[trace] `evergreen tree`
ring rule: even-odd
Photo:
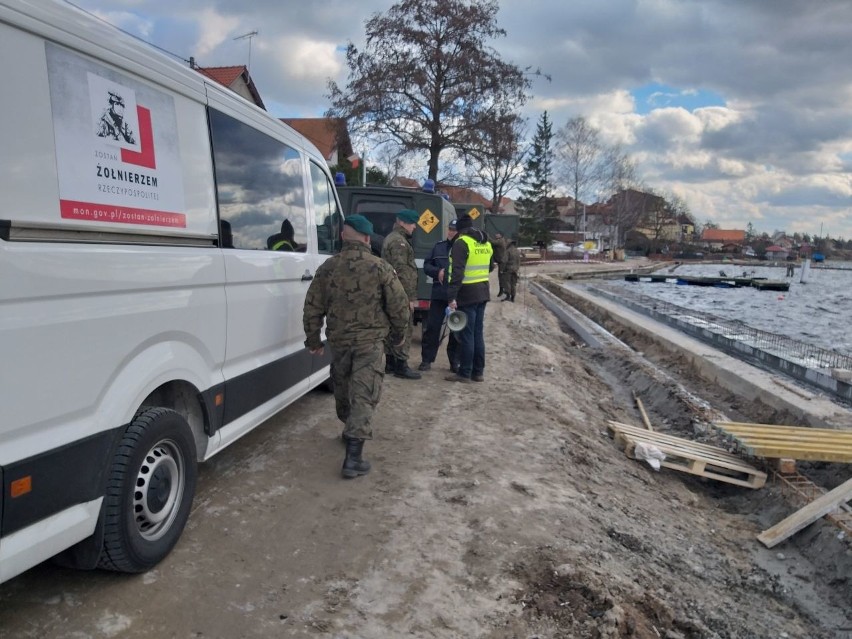
[[[553,134],[551,122],[545,110],[538,122],[532,144],[527,157],[522,184],[520,189],[521,196],[517,202],[521,218],[521,231],[522,243],[531,244],[539,241],[550,242],[551,223],[556,213],[552,193],[553,152],[552,148]]]

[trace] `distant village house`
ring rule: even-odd
[[[734,230],[716,229],[708,228],[703,231],[701,237],[701,241],[704,247],[716,251],[721,251],[733,253],[740,252],[745,244],[746,234],[746,230]]]

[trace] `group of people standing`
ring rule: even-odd
[[[325,320],[328,344],[332,352],[331,377],[333,383],[337,417],[345,424],[342,437],[347,449],[341,473],[345,479],[367,474],[371,466],[363,457],[364,442],[372,437],[371,418],[380,398],[384,372],[405,379],[421,379],[421,373],[430,370],[439,350],[446,315],[454,310],[465,314],[464,327],[448,337],[447,354],[451,370],[445,380],[462,383],[483,382],[485,365],[484,319],[486,303],[490,300],[489,273],[498,267],[502,300],[514,303],[521,257],[514,241],[497,233],[491,242],[482,230],[474,228],[472,217],[465,215],[448,223],[447,238],[436,243],[424,263],[424,270],[434,283],[422,339],[420,372],[412,370],[408,363],[411,338],[411,315],[417,300],[417,270],[411,240],[419,215],[408,208],[397,213],[394,227],[383,243],[381,258],[371,252],[372,223],[362,215],[350,215],[343,221],[342,251],[324,262],[317,271],[307,293],[303,315],[306,345],[312,354],[323,354],[321,330]],[[386,358],[382,369],[382,353]]]

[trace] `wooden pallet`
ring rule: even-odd
[[[805,460],[835,462],[852,462],[852,431],[766,424],[761,424],[714,421],[714,426],[726,435],[746,454],[768,458]]]
[[[618,445],[623,448],[628,456],[632,457],[636,444],[641,442],[651,444],[666,454],[666,459],[660,463],[663,467],[732,484],[757,489],[765,485],[767,475],[724,449],[709,445],[609,420],[609,430]]]

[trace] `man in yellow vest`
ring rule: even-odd
[[[445,380],[466,383],[484,381],[485,354],[484,329],[484,317],[486,304],[490,299],[489,273],[494,268],[493,249],[484,232],[474,228],[472,218],[465,214],[457,220],[458,236],[452,246],[449,265],[450,271],[448,291],[448,305],[451,309],[464,312],[467,317],[466,326],[456,334],[460,343],[460,363],[458,372],[447,376]]]

